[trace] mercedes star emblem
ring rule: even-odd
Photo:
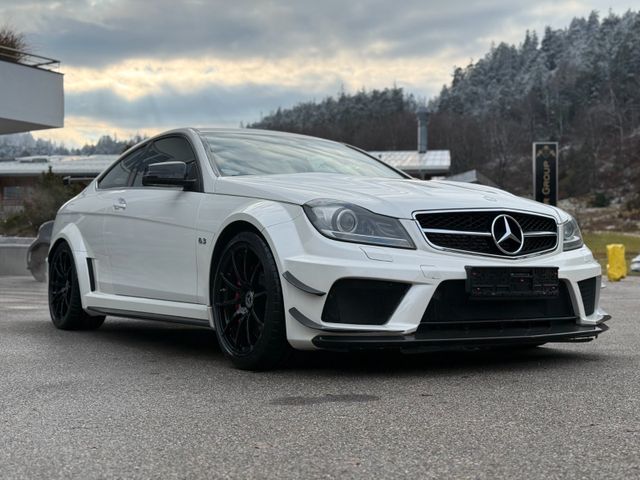
[[[521,251],[524,245],[524,235],[520,225],[513,217],[503,214],[498,216],[494,219],[491,227],[491,231],[494,242],[498,249],[503,253],[509,255],[516,255]]]

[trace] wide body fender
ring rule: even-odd
[[[87,259],[91,257],[92,253],[88,251],[86,244],[80,231],[75,223],[67,222],[60,226],[60,216],[57,217],[53,232],[47,260],[47,264],[52,251],[62,241],[66,242],[69,246],[73,255],[83,308],[86,310],[87,306],[86,301],[86,296],[90,291],[89,269]]]
[[[276,244],[269,234],[269,228],[279,224],[291,222],[304,213],[302,208],[297,205],[251,198],[221,195],[212,195],[202,202],[199,209],[197,223],[197,228],[199,243],[197,251],[198,281],[198,301],[204,304],[210,305],[210,286],[211,270],[213,266],[213,255],[221,240],[224,241],[225,231],[240,223],[249,224],[263,236],[268,244],[275,258],[280,274],[282,274],[282,259],[279,251],[281,246]]]

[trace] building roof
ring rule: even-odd
[[[369,153],[394,167],[409,173],[420,173],[430,175],[444,175],[448,173],[451,165],[450,150],[430,150],[425,153],[420,153],[417,151],[371,151]]]
[[[35,176],[48,171],[50,166],[54,174],[68,176],[95,176],[104,171],[119,155],[93,155],[89,156],[61,155],[41,156],[20,157],[9,161],[0,161],[0,176]],[[420,173],[426,175],[447,175],[450,168],[450,154],[448,150],[431,150],[421,154],[416,151],[373,151],[369,153],[396,168],[409,173]]]
[[[59,155],[53,156],[38,156],[22,157],[9,161],[0,161],[0,176],[36,176],[42,173],[48,172],[50,167],[54,174],[69,176],[96,176],[108,167],[119,155],[93,155],[89,156]]]

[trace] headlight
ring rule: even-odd
[[[361,207],[351,204],[334,200],[313,200],[303,206],[306,215],[317,230],[326,237],[338,240],[357,243],[402,248],[415,249],[415,245],[404,228],[403,228],[398,219],[373,213]]]
[[[577,221],[571,216],[567,221],[562,224],[563,238],[563,251],[573,250],[582,247],[584,243],[581,234]]]

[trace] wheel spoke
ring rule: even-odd
[[[231,253],[231,257],[232,267],[236,276],[236,279],[238,283],[243,283],[243,280],[240,275],[236,261],[235,257],[235,253],[233,250]]]
[[[245,314],[246,318],[245,322],[244,322],[246,326],[246,330],[247,346],[250,347],[252,346],[252,343],[250,335],[250,322],[249,320],[250,316],[249,314]]]
[[[247,278],[247,258],[249,254],[248,248],[245,247],[244,251],[243,262],[242,260],[243,266],[242,270],[243,276],[243,281],[246,282]]]
[[[251,314],[257,324],[261,327],[265,324],[264,323],[258,316],[255,311],[255,310],[251,309]]]
[[[60,261],[57,261],[54,265],[54,271],[56,275],[59,279],[61,279],[65,277],[64,273],[61,268]]]
[[[228,287],[237,292],[241,291],[239,286],[233,284],[230,280],[228,280],[224,274],[225,273],[220,273],[220,275],[219,276]]]
[[[236,330],[236,332],[234,338],[234,344],[237,346],[239,346],[239,338],[241,330],[242,324],[242,320],[247,316],[245,315],[241,316],[243,317],[239,317],[238,323],[238,327]]]
[[[218,307],[224,307],[234,305],[238,305],[239,303],[239,299],[233,298],[231,299],[225,300],[220,302],[216,302],[214,305]]]
[[[222,335],[226,335],[228,332],[235,319],[236,318],[231,318],[233,319],[230,319],[224,328],[222,333],[224,334]]]
[[[251,286],[254,286],[254,282],[256,278],[256,276],[259,270],[260,270],[261,264],[259,261],[254,268],[254,269],[250,277],[250,278],[249,282]]]

